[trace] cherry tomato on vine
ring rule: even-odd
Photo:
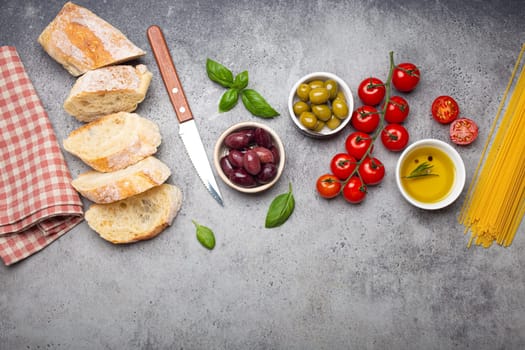
[[[404,122],[408,115],[410,110],[408,103],[403,97],[399,96],[391,96],[389,101],[387,107],[385,114],[385,120],[389,123],[400,123]]]
[[[352,176],[344,186],[342,192],[343,190],[343,196],[345,200],[351,203],[356,204],[362,202],[365,198],[367,193],[367,189],[366,185],[362,182],[360,178],[356,176]]]
[[[398,91],[403,92],[409,92],[415,89],[418,84],[420,80],[420,72],[416,65],[408,62],[404,62],[399,64],[394,67],[392,78],[392,82],[394,86]]]
[[[380,116],[378,110],[372,106],[364,105],[357,108],[352,114],[351,119],[351,123],[354,129],[367,133],[372,133],[376,129],[380,122]]]
[[[409,134],[406,128],[399,124],[389,124],[384,127],[381,133],[381,140],[383,144],[388,150],[396,152],[403,150],[409,142]]]
[[[357,165],[356,159],[352,156],[346,153],[337,153],[332,159],[330,163],[330,168],[332,172],[335,176],[341,180],[346,180],[352,173],[355,169]]]
[[[361,163],[358,170],[362,180],[366,185],[376,185],[380,183],[383,179],[385,175],[385,168],[383,164],[376,158],[366,157]]]
[[[459,118],[454,120],[450,126],[450,137],[452,141],[456,144],[461,145],[467,145],[473,142],[477,138],[478,134],[478,127],[476,123],[472,120],[467,118]]]
[[[335,175],[331,174],[324,174],[319,177],[316,183],[316,188],[320,196],[328,199],[336,197],[340,193],[342,185],[339,179]]]
[[[379,105],[383,99],[385,95],[386,91],[385,85],[380,79],[373,77],[369,77],[361,82],[358,88],[358,95],[361,100],[365,105],[374,106]]]
[[[433,118],[437,121],[442,124],[449,124],[458,117],[459,113],[459,108],[458,104],[452,97],[444,95],[436,98],[433,102],[431,107],[431,111]]]
[[[345,142],[345,148],[348,154],[352,156],[357,160],[359,160],[364,157],[370,147],[370,154],[372,151],[373,147],[372,143],[373,141],[371,137],[366,133],[361,132],[357,131],[350,134],[347,138]]]

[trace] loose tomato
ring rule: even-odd
[[[388,124],[382,131],[381,136],[381,140],[383,144],[388,150],[397,152],[403,150],[409,142],[409,134],[405,127],[399,124]]]
[[[366,105],[375,106],[380,104],[384,97],[386,92],[385,84],[379,79],[374,77],[371,77],[366,79],[361,82],[358,88],[358,95],[362,102]]]
[[[461,118],[454,120],[450,126],[450,138],[455,144],[462,145],[467,145],[473,142],[477,138],[478,134],[478,127],[476,123],[472,120],[467,118]]]
[[[378,111],[375,107],[364,105],[357,108],[353,113],[351,117],[351,123],[354,129],[367,133],[372,133],[376,129],[380,122],[380,116]]]
[[[420,72],[416,65],[406,62],[405,63],[401,63],[395,66],[392,77],[392,82],[394,86],[398,91],[403,92],[409,92],[415,89],[418,84],[420,80]]]
[[[373,142],[372,138],[366,133],[361,132],[357,131],[350,134],[347,138],[345,142],[345,147],[348,154],[352,156],[357,160],[359,160],[364,157],[370,147],[370,153],[372,152],[373,146],[372,142]]]
[[[362,182],[360,178],[356,176],[352,176],[344,186],[342,192],[343,190],[343,196],[345,200],[351,203],[356,204],[362,202],[365,198],[367,193],[367,189],[366,185]]]
[[[390,123],[400,123],[404,122],[408,115],[410,110],[408,103],[403,97],[399,96],[392,96],[389,101],[387,107],[385,114],[385,120]]]
[[[458,104],[452,97],[448,96],[438,96],[433,102],[431,107],[431,111],[433,118],[437,121],[442,124],[449,124],[458,117],[459,113],[459,108]]]
[[[367,157],[361,163],[358,170],[362,180],[367,185],[376,185],[381,182],[385,175],[385,167],[377,158],[373,158]]]
[[[343,153],[337,153],[332,159],[330,163],[330,167],[332,172],[335,176],[341,180],[346,180],[352,173],[355,170],[357,162],[355,158],[349,154]]]
[[[321,197],[329,199],[336,197],[340,193],[342,185],[339,179],[335,175],[331,174],[324,174],[319,177],[316,183],[316,187],[318,192]]]

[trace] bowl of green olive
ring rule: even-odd
[[[352,93],[349,87],[341,78],[334,74],[326,72],[315,72],[304,76],[295,83],[290,92],[288,103],[289,112],[292,120],[298,129],[305,135],[315,138],[326,138],[334,135],[341,131],[350,121],[354,102]]]

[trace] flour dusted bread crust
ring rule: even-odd
[[[109,203],[124,199],[146,191],[165,182],[171,174],[170,170],[163,162],[152,156],[150,156],[124,169],[108,173],[103,173],[95,171],[89,171],[81,174],[72,181],[72,186],[83,196],[96,203]]]
[[[124,34],[89,10],[68,1],[53,20],[39,36],[38,41],[46,52],[74,76],[78,76],[90,70],[131,60],[145,55],[144,51],[133,44]]]
[[[66,112],[83,122],[89,122],[97,119],[104,115],[119,112],[131,112],[135,110],[140,102],[144,100],[152,78],[152,74],[145,65],[140,64],[135,67],[128,65],[119,65],[101,68],[87,72],[82,76],[78,78],[71,90],[63,105]]]
[[[142,159],[155,153],[161,142],[161,135],[157,124],[134,113],[121,112],[105,116],[97,120],[82,126],[71,132],[63,142],[64,149],[78,157],[94,169],[101,172],[109,172],[122,169]]]
[[[115,244],[124,244],[154,238],[173,222],[182,205],[182,194],[179,188],[173,185],[167,184],[163,184],[148,191],[132,197],[116,202],[109,204],[94,204],[89,207],[85,214],[85,218],[89,226],[95,231],[104,239]]]

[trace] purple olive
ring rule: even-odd
[[[232,172],[233,174],[234,169],[233,165],[231,163],[228,158],[228,156],[223,156],[220,160],[220,165],[222,170],[228,178]]]
[[[273,153],[268,149],[264,147],[258,146],[253,148],[253,149],[257,154],[261,163],[273,163],[275,162]]]
[[[247,150],[244,154],[243,161],[243,166],[244,168],[249,174],[253,175],[257,175],[261,170],[261,163],[257,154],[253,149],[249,149],[251,150]]]
[[[232,165],[234,167],[242,167],[243,165],[244,154],[242,151],[233,149],[229,151],[228,156],[227,156],[229,161]]]
[[[255,128],[254,137],[255,139],[255,143],[259,146],[261,146],[270,149],[273,145],[271,136],[265,129],[261,128],[257,127],[259,128]]]
[[[277,173],[277,166],[273,163],[265,163],[264,165],[263,163],[261,170],[258,174],[257,177],[257,181],[260,183],[265,184],[270,182],[276,177]]]
[[[251,142],[250,137],[249,135],[244,132],[234,132],[225,137],[224,143],[228,148],[233,149],[237,149],[239,150],[248,147]]]
[[[277,164],[279,163],[280,159],[280,154],[278,148],[274,146],[273,145],[270,149],[274,157],[274,163]]]
[[[250,175],[244,168],[237,168],[233,170],[233,172],[227,177],[235,184],[244,187],[254,187],[258,184],[254,176]]]

